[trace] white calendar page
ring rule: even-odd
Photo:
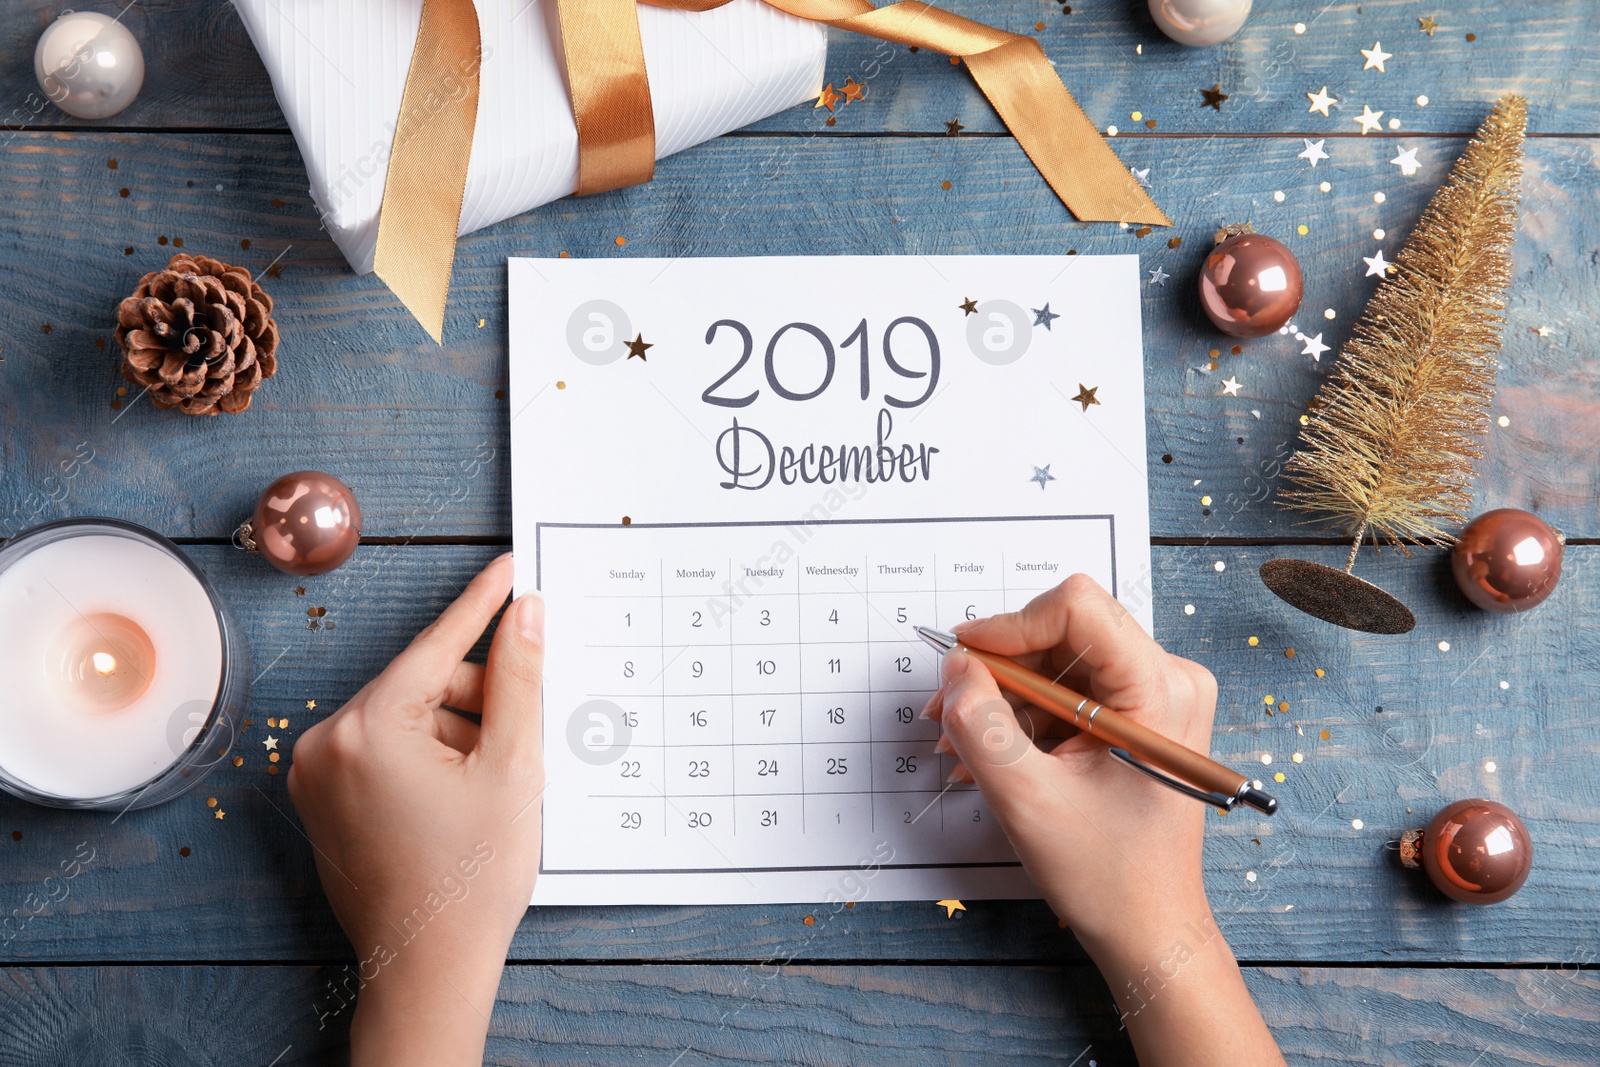
[[[1138,257],[880,257],[509,261],[513,500],[518,593],[539,588],[547,602],[544,841],[534,903],[756,903],[1036,896],[988,805],[974,788],[947,782],[954,761],[933,751],[939,728],[919,715],[937,685],[938,657],[912,630],[1015,609],[1077,571],[1094,576],[1150,628],[1150,578]]]

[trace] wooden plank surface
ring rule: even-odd
[[[1600,953],[1592,909],[1600,862],[1588,839],[1600,813],[1592,772],[1600,725],[1592,713],[1600,661],[1587,621],[1600,611],[1600,547],[1571,547],[1563,587],[1537,612],[1509,620],[1466,607],[1435,559],[1366,561],[1364,572],[1408,601],[1420,616],[1418,631],[1400,638],[1351,635],[1293,613],[1262,588],[1254,569],[1275,550],[1257,547],[1156,549],[1156,635],[1169,649],[1208,664],[1222,687],[1213,753],[1232,765],[1282,773],[1282,813],[1271,819],[1243,812],[1211,819],[1205,859],[1208,889],[1220,925],[1240,955],[1258,960],[1559,961]],[[252,720],[238,748],[245,765],[222,764],[194,793],[165,806],[120,817],[74,814],[0,800],[0,904],[19,908],[83,841],[97,856],[65,900],[31,919],[0,951],[9,960],[278,960],[339,958],[348,951],[321,898],[309,848],[262,746],[266,716],[288,716],[284,748],[374,674],[498,549],[438,546],[370,546],[339,572],[298,583],[227,547],[191,549],[237,610],[253,644],[257,671]],[[822,959],[1046,961],[1077,957],[1074,942],[1041,903],[976,903],[957,921],[927,902],[874,902],[870,892],[856,907],[805,925],[816,907],[534,909],[522,923],[510,954],[525,960],[762,959],[775,955]],[[1385,845],[1453,799],[1482,795],[1508,803],[1526,819],[1539,851],[1534,873],[1516,898],[1490,909],[1449,905],[1420,878],[1399,870]],[[1343,551],[1328,546],[1293,553],[1333,563]],[[323,608],[318,630],[308,629],[308,608]],[[1267,716],[1266,693],[1290,708]],[[217,796],[223,822],[204,802]]]
[[[268,136],[22,133],[0,155],[0,177],[14,206],[0,218],[0,424],[14,429],[0,446],[0,535],[58,516],[104,511],[180,536],[226,537],[270,480],[289,470],[327,466],[357,489],[372,537],[507,537],[506,256],[690,256],[783,253],[1140,253],[1144,269],[1172,275],[1163,285],[1146,282],[1144,327],[1152,532],[1163,537],[1294,538],[1312,532],[1264,500],[1333,353],[1315,363],[1289,335],[1246,342],[1240,355],[1203,319],[1192,287],[1216,225],[1247,217],[1297,250],[1309,275],[1299,326],[1337,347],[1376,284],[1361,262],[1381,246],[1391,257],[1460,149],[1456,139],[1421,143],[1422,171],[1408,179],[1389,163],[1397,140],[1342,140],[1314,171],[1298,158],[1300,139],[1145,139],[1122,146],[1125,158],[1150,172],[1183,246],[1169,249],[1166,235],[1073,224],[1012,140],[1001,138],[726,138],[665,161],[651,187],[555,204],[462,240],[441,351],[374,277],[354,277],[319,230],[292,140]],[[1479,507],[1529,506],[1576,538],[1600,535],[1600,372],[1585,343],[1600,331],[1600,263],[1592,253],[1600,210],[1600,174],[1583,139],[1534,140],[1499,389],[1483,470]],[[180,238],[184,248],[283,273],[267,279],[284,339],[279,369],[244,416],[194,419],[118,399],[113,310],[143,271],[162,266]],[[618,373],[706,374],[697,351],[618,368]],[[1222,396],[1222,378],[1241,382],[1239,396]],[[1080,373],[1094,384],[1093,355],[1083,355]],[[1063,417],[1083,417],[1063,398]]]
[[[775,964],[629,967],[570,965],[508,967],[493,1015],[485,1062],[498,1065],[661,1064],[833,1064],[915,1065],[972,1062],[1130,1067],[1135,1063],[1105,987],[1092,967],[782,966]],[[349,1011],[335,991],[346,976],[336,967],[162,967],[13,968],[0,974],[0,1066],[43,1067],[221,1063],[296,1066],[346,1063]],[[1600,982],[1595,971],[1571,967],[1540,970],[1273,967],[1245,969],[1247,983],[1292,1065],[1348,1064],[1354,1067],[1479,1067],[1483,1064],[1585,1067],[1593,1062],[1593,1028],[1600,1013]]]
[[[1149,134],[1145,121],[1156,120],[1155,134],[1304,131],[1313,136],[1357,133],[1351,118],[1364,104],[1402,121],[1402,131],[1464,134],[1478,125],[1484,105],[1505,92],[1523,92],[1533,104],[1532,129],[1539,132],[1592,132],[1592,104],[1600,77],[1600,11],[1585,0],[1551,0],[1538,6],[1537,18],[1515,4],[1433,9],[1438,26],[1432,37],[1420,32],[1417,5],[1401,0],[1353,0],[1314,7],[1282,0],[1258,0],[1241,32],[1219,48],[1186,49],[1162,36],[1141,4],[1078,3],[1069,15],[1047,0],[959,0],[940,6],[996,27],[1037,38],[1091,118],[1129,133]],[[92,125],[116,128],[285,128],[265,70],[228,0],[141,0],[122,16],[146,50],[147,81],[139,99],[125,113]],[[825,79],[841,86],[850,78],[867,86],[863,102],[836,109],[834,127],[824,125],[829,112],[804,105],[759,123],[757,129],[803,133],[916,132],[943,134],[953,117],[971,132],[1004,130],[973,82],[941,53],[911,51],[856,34],[831,32]],[[7,125],[84,125],[50,108],[34,114],[33,43],[60,7],[45,0],[11,0],[0,13],[0,39],[10,60],[0,70],[0,100],[12,101]],[[1325,86],[1340,102],[1328,117],[1310,114],[1305,94]],[[1378,39],[1393,56],[1382,71],[1364,70],[1360,51]],[[1204,106],[1199,90],[1217,84],[1231,96],[1219,112]]]

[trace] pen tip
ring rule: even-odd
[[[958,642],[954,635],[928,627],[919,625],[914,627],[916,633],[926,642],[942,652],[947,652],[955,648]]]

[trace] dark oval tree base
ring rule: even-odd
[[[1416,617],[1403,602],[1374,584],[1341,570],[1311,561],[1291,558],[1277,558],[1265,561],[1259,568],[1260,578],[1272,592],[1294,607],[1321,620],[1350,629],[1379,634],[1403,634],[1416,626]]]

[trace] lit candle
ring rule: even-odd
[[[201,572],[173,544],[147,530],[113,520],[95,519],[49,523],[10,540],[0,553],[0,787],[36,802],[73,807],[143,807],[169,799],[197,781],[232,745],[234,716],[248,693],[247,657],[222,605]]]

